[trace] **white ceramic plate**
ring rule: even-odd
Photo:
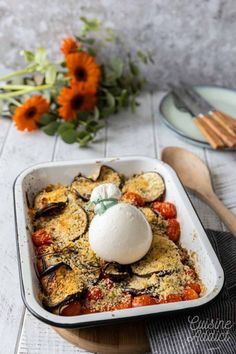
[[[192,115],[186,111],[177,108],[174,100],[174,96],[169,92],[163,99],[160,104],[160,112],[164,122],[168,127],[180,135],[186,140],[196,145],[207,148],[212,149],[200,131],[193,122]],[[226,113],[233,117],[236,117],[236,91],[224,88],[213,86],[194,86],[194,89],[200,94],[214,107],[218,110]],[[222,151],[236,150],[236,148],[228,148],[226,149],[222,149]]]
[[[144,157],[126,157],[124,158],[102,159],[101,161],[89,160],[81,161],[44,163],[30,168],[24,171],[17,177],[14,187],[15,208],[17,243],[21,289],[23,301],[30,312],[41,320],[54,326],[69,328],[75,328],[101,324],[108,322],[116,322],[123,319],[143,317],[194,308],[204,305],[215,298],[223,286],[224,276],[222,268],[184,189],[175,173],[169,166],[158,160]],[[28,215],[27,198],[31,203],[33,198],[42,188],[51,183],[57,183],[70,184],[73,178],[80,172],[86,175],[90,175],[98,169],[101,164],[105,164],[128,176],[145,171],[158,171],[163,177],[166,184],[166,199],[174,202],[177,207],[178,216],[181,226],[181,242],[184,247],[196,253],[197,257],[197,269],[207,290],[204,296],[195,300],[142,307],[99,313],[69,317],[58,316],[47,311],[43,308],[38,298],[39,290],[39,282],[34,271],[34,251],[30,235],[30,220]]]

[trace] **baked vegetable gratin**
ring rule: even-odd
[[[35,260],[37,274],[41,285],[40,298],[44,307],[53,313],[64,316],[69,316],[123,309],[134,307],[197,299],[204,293],[204,287],[195,270],[193,257],[180,244],[180,229],[175,204],[165,201],[165,183],[162,177],[156,172],[147,172],[127,178],[107,166],[101,166],[97,175],[89,178],[82,175],[76,177],[70,186],[60,185],[50,185],[35,196],[33,208],[29,209],[33,229],[32,240],[35,247]],[[97,257],[90,247],[88,237],[88,231],[89,225],[94,216],[93,208],[88,208],[88,202],[93,189],[102,183],[112,183],[119,187],[122,193],[121,202],[133,204],[143,212],[152,229],[153,239],[151,247],[146,255],[140,260],[130,265],[123,265],[113,262],[109,263]]]

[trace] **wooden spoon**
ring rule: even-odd
[[[212,187],[210,173],[207,167],[203,161],[198,157],[192,153],[184,149],[177,147],[168,147],[163,149],[161,158],[164,162],[168,164],[174,169],[184,186],[188,188],[193,191],[215,211],[222,220],[230,232],[236,237],[236,216],[229,211],[219,199],[214,192]]]

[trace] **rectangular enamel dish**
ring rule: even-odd
[[[34,166],[24,171],[17,177],[14,187],[17,246],[18,250],[21,291],[23,300],[29,311],[39,319],[51,325],[66,328],[76,328],[103,324],[131,318],[146,317],[176,311],[191,309],[204,305],[215,298],[222,288],[224,281],[224,276],[222,268],[212,247],[183,187],[174,171],[167,165],[159,160],[142,157],[125,157],[123,158],[107,158],[99,161],[93,160],[45,163]],[[196,267],[202,281],[207,289],[204,296],[195,300],[140,307],[120,310],[69,317],[58,316],[47,311],[43,308],[38,298],[39,290],[39,282],[36,276],[34,266],[34,251],[30,235],[30,222],[27,207],[27,198],[31,203],[36,193],[49,184],[57,183],[70,184],[73,178],[80,172],[86,175],[92,175],[103,163],[128,176],[137,173],[152,171],[157,171],[163,176],[166,186],[166,199],[175,203],[181,228],[181,244],[189,250],[196,253]]]

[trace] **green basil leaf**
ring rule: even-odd
[[[68,144],[72,144],[77,141],[78,133],[76,130],[72,129],[67,129],[65,130],[60,134],[63,141]]]
[[[55,65],[51,64],[50,64],[47,69],[45,74],[46,84],[53,85],[55,83],[57,72]]]
[[[43,132],[47,134],[48,135],[52,136],[56,134],[57,131],[59,126],[60,126],[60,123],[56,121],[53,121],[46,125],[42,128]]]
[[[55,115],[48,113],[44,114],[43,114],[40,119],[39,123],[43,125],[47,125],[52,122],[56,120],[58,118]]]

